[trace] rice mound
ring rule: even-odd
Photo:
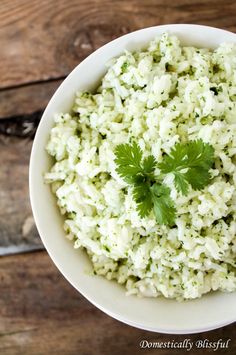
[[[179,300],[196,298],[212,290],[236,291],[236,210],[236,45],[224,43],[214,50],[181,46],[177,37],[165,33],[151,42],[145,50],[132,53],[126,52],[108,63],[108,70],[95,93],[77,92],[71,112],[55,114],[55,125],[51,131],[47,151],[56,160],[51,170],[45,174],[45,180],[51,185],[61,212],[65,219],[65,230],[69,239],[73,240],[75,248],[85,248],[93,264],[94,273],[124,284],[128,294],[155,297],[161,295]],[[171,190],[171,195],[177,210],[176,224],[173,228],[157,224],[153,212],[146,218],[140,218],[136,210],[136,205],[132,197],[132,189],[121,179],[116,170],[114,151],[118,144],[129,142],[131,138],[136,140],[145,155],[153,154],[157,161],[161,161],[164,154],[169,152],[176,143],[200,138],[214,147],[216,160],[210,175],[214,178],[202,191],[190,191],[186,197],[176,191],[171,173],[164,180]]]

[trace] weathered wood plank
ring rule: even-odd
[[[0,90],[0,120],[3,118],[7,118],[13,116],[17,116],[31,114],[38,111],[42,111],[46,106],[51,97],[61,83],[61,80],[53,80],[53,81],[37,83],[19,87],[15,88],[10,88],[6,90]]]
[[[15,247],[15,251],[17,251],[17,247],[21,250],[28,250],[32,248],[43,248],[37,232],[32,215],[29,201],[28,182],[28,169],[29,159],[32,142],[30,139],[25,139],[0,135],[0,158],[1,162],[0,177],[0,254],[2,254],[11,252],[9,246]]]
[[[94,50],[112,39],[133,30],[149,26],[167,23],[200,23],[228,29],[236,32],[236,23],[235,19],[236,5],[235,0],[179,0],[175,1],[169,0],[134,0],[126,1],[114,0],[110,1],[104,0],[92,0],[88,1],[80,0],[52,0],[48,1],[26,0],[5,0],[0,2],[0,41],[1,45],[0,58],[0,88],[18,85],[26,83],[64,77],[83,59]]]
[[[73,288],[59,273],[45,252],[36,253],[0,258],[0,353],[6,355],[30,355],[34,354],[81,355],[113,355],[149,354],[176,355],[181,353],[179,349],[140,349],[139,344],[141,340],[145,339],[149,341],[180,341],[186,338],[192,341],[207,339],[211,341],[231,338],[229,351],[217,350],[217,354],[236,353],[236,343],[235,336],[236,324],[206,333],[191,335],[166,335],[152,333],[127,326],[109,317],[94,307]],[[187,354],[199,354],[200,350],[195,348]],[[204,354],[212,354],[212,349],[204,349]]]

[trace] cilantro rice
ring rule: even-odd
[[[85,248],[92,262],[95,274],[104,276],[109,280],[114,279],[125,286],[128,294],[152,297],[162,296],[179,300],[196,298],[212,290],[236,291],[236,209],[236,45],[223,44],[213,51],[191,47],[182,47],[176,37],[165,34],[151,42],[146,50],[132,53],[126,52],[108,63],[108,69],[96,93],[77,92],[71,113],[63,113],[55,115],[55,125],[51,131],[47,152],[56,159],[51,171],[45,174],[45,180],[50,183],[65,221],[64,227],[69,239],[73,240],[75,248]],[[146,218],[139,217],[132,194],[132,188],[117,174],[114,151],[118,144],[127,143],[134,138],[146,156],[152,154],[159,163],[176,143],[200,139],[214,147],[215,163],[210,171],[212,178],[210,184],[200,191],[189,190],[187,196],[181,195],[174,186],[172,173],[165,176],[165,184],[171,189],[171,197],[175,204],[177,212],[174,226],[158,225],[152,210]]]

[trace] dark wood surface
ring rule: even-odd
[[[185,336],[173,336],[150,333],[129,327],[107,316],[91,305],[67,283],[52,264],[45,251],[28,253],[17,255],[17,253],[43,248],[37,233],[31,213],[28,192],[28,166],[33,137],[43,110],[52,94],[63,79],[78,63],[98,47],[125,33],[148,26],[170,23],[198,23],[223,28],[236,32],[236,0],[45,0],[0,0],[0,7],[0,157],[1,161],[0,176],[0,255],[9,254],[13,255],[0,257],[0,354],[105,354],[136,354],[140,353],[161,354],[180,354],[182,351],[158,349],[140,350],[139,343],[141,339],[156,340],[184,339]],[[186,337],[193,339],[232,339],[228,353],[236,354],[235,325],[230,326],[204,334]],[[200,353],[199,349],[188,353]],[[205,349],[206,354],[213,351]]]

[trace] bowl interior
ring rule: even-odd
[[[126,49],[132,50],[144,47],[150,40],[166,31],[176,35],[181,39],[181,44],[213,48],[224,42],[236,42],[236,35],[229,32],[205,26],[191,25],[167,25],[148,28],[131,33],[115,40],[102,47],[92,54],[72,71],[58,89],[49,103],[45,111],[37,131],[32,150],[30,165],[30,195],[32,208],[37,227],[43,242],[50,256],[58,268],[70,283],[91,302],[103,311],[117,319],[134,326],[148,330],[167,333],[191,333],[203,331],[219,327],[232,322],[236,320],[236,310],[235,293],[211,293],[195,300],[181,303],[172,300],[168,300],[161,297],[156,299],[125,296],[125,289],[114,282],[108,281],[104,278],[89,276],[88,271],[92,269],[89,260],[85,253],[79,250],[75,250],[72,243],[66,239],[63,229],[63,220],[56,205],[56,199],[52,194],[49,186],[44,183],[43,175],[50,167],[52,162],[46,152],[45,147],[49,137],[49,132],[53,125],[53,115],[57,112],[66,112],[70,109],[76,90],[92,90],[106,70],[106,61],[120,54]]]

